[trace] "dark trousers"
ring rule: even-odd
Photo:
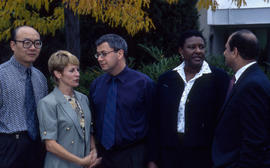
[[[101,144],[97,144],[98,152],[99,156],[102,157],[102,162],[100,166],[97,168],[144,168],[146,167],[145,160],[145,144],[143,143],[137,143],[139,144],[135,144],[122,148],[116,148],[109,150],[104,149]]]
[[[20,132],[11,134],[0,133],[0,168],[42,168],[45,154],[45,150],[44,145],[39,139],[35,141],[31,140],[28,135],[27,132]]]
[[[178,142],[179,142],[176,146],[166,147],[162,147],[161,152],[161,157],[159,163],[159,167],[162,168],[212,168],[213,166],[212,160],[211,157],[211,147],[190,147],[182,144],[183,135],[182,135],[178,137]]]

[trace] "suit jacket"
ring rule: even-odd
[[[63,146],[65,149],[79,157],[84,157],[90,153],[90,129],[91,115],[87,96],[75,91],[75,95],[84,113],[85,119],[85,137],[84,137],[76,112],[72,108],[70,104],[64,97],[61,91],[56,87],[55,87],[53,91],[48,95],[38,102],[38,116],[41,136],[42,140],[51,139],[56,140],[56,142]],[[80,166],[62,159],[55,155],[49,152],[47,152],[45,160],[45,168],[80,168]]]
[[[270,157],[269,151],[270,139],[270,83],[267,77],[260,69],[256,63],[245,70],[235,85],[227,102],[225,102],[224,107],[221,111],[218,118],[218,124],[215,132],[215,136],[213,146],[213,159],[215,167],[238,168],[254,168],[269,167]]]
[[[217,114],[221,107],[225,98],[229,80],[229,78],[226,73],[214,67],[210,66],[212,73],[208,74],[205,74],[196,80],[187,98],[185,110],[185,132],[180,145],[191,150],[196,149],[201,149],[203,148],[209,151],[211,147],[216,118]],[[178,110],[181,97],[184,90],[184,82],[177,71],[170,71],[160,76],[157,87],[157,107],[159,112],[160,132],[160,140],[161,152],[165,149],[176,149],[176,146],[180,144],[178,136],[177,129]],[[208,152],[209,158],[208,156],[209,161],[211,152]],[[192,161],[196,163],[196,160]],[[167,160],[163,158],[162,160]]]

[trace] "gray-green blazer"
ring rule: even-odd
[[[53,91],[48,95],[39,101],[37,111],[38,115],[41,138],[43,140],[50,139],[54,140],[65,148],[65,149],[79,157],[83,157],[90,153],[90,141],[91,119],[91,113],[89,107],[89,102],[87,96],[79,92],[75,91],[75,95],[85,115],[85,138],[79,123],[79,120],[76,113],[72,108],[69,102],[65,98],[61,91],[56,87],[55,87]],[[45,168],[81,168],[80,166],[62,159],[55,155],[49,152],[47,152],[45,160]]]

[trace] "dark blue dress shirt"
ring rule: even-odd
[[[144,139],[148,131],[149,124],[148,123],[148,115],[152,110],[153,102],[154,87],[154,83],[148,76],[144,74],[131,69],[126,66],[123,71],[116,76],[117,88],[116,112],[115,129],[115,146],[123,146],[131,144]],[[107,93],[109,88],[112,76],[106,73],[94,80],[90,88],[90,96],[91,106],[93,114],[94,120],[94,127],[96,135],[97,141],[101,141],[102,132]]]

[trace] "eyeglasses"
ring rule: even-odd
[[[40,40],[34,40],[36,41],[28,40],[29,39],[21,41],[19,40],[14,40],[16,44],[16,42],[22,42],[23,44],[23,48],[27,48],[28,50],[33,44],[35,48],[40,49],[42,46],[42,41]]]
[[[111,50],[113,51],[105,52],[97,53],[94,55],[97,60],[99,57],[100,56],[103,58],[107,56],[108,54],[112,52],[117,52],[115,50]]]

